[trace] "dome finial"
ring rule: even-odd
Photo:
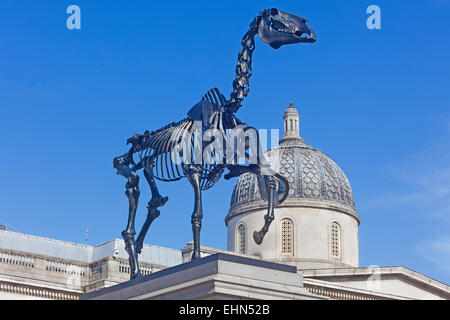
[[[285,112],[284,113],[283,117],[284,123],[284,135],[282,139],[283,140],[287,139],[291,139],[302,140],[299,134],[299,126],[300,116],[292,101],[290,101],[289,105]]]
[[[292,101],[291,102],[290,100],[289,105],[286,110],[285,113],[285,114],[288,113],[294,113],[299,114],[298,111],[294,105]]]

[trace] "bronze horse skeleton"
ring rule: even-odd
[[[274,218],[274,207],[286,199],[290,186],[284,177],[270,169],[261,151],[258,134],[255,129],[240,121],[235,115],[249,91],[249,79],[251,75],[252,54],[255,48],[255,34],[276,50],[283,45],[294,43],[311,43],[316,41],[315,33],[306,25],[306,19],[273,8],[262,11],[254,19],[242,40],[242,49],[238,55],[238,63],[236,67],[236,76],[233,82],[233,90],[228,100],[215,88],[208,91],[198,104],[191,108],[186,119],[170,124],[155,131],[146,131],[143,135],[137,134],[127,140],[127,144],[132,145],[129,151],[113,160],[113,164],[118,173],[127,179],[125,195],[129,198],[129,215],[126,229],[122,233],[129,256],[131,279],[140,275],[138,256],[141,252],[145,236],[151,224],[160,214],[159,208],[167,202],[168,198],[160,195],[155,180],[171,182],[186,177],[194,190],[195,198],[194,209],[191,218],[194,245],[192,259],[200,258],[200,232],[202,224],[202,191],[211,188],[221,177],[225,169],[230,170],[225,176],[225,180],[246,173],[257,174],[261,189],[265,190],[264,197],[268,202],[268,209],[262,229],[254,232],[253,236],[256,243],[261,244],[268,229]],[[139,196],[139,177],[135,172],[142,169],[150,188],[152,196],[148,204],[148,213],[142,228],[135,241],[135,219]],[[240,156],[249,161],[250,142],[245,135],[251,132],[256,133],[256,161],[247,165],[238,164],[238,156],[226,147],[230,139],[236,139],[240,134],[244,134],[244,154]],[[207,144],[201,144],[198,151],[198,133],[201,140],[206,132],[217,133]],[[206,160],[204,156],[206,148],[210,148],[210,157]],[[134,161],[134,155],[138,156],[139,162]],[[218,144],[222,148],[211,147]]]

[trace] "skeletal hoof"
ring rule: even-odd
[[[254,241],[257,242],[255,243],[259,245],[263,242],[264,236],[265,235],[261,232],[254,231],[253,235]]]
[[[142,277],[142,275],[139,271],[139,273],[133,274],[130,276],[130,280],[136,279],[137,278]]]
[[[198,252],[194,252],[192,256],[191,261],[198,259],[202,258],[201,257],[200,253]]]

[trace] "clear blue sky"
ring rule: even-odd
[[[291,100],[301,112],[301,133],[307,143],[324,151],[338,163],[347,175],[353,188],[357,208],[362,219],[359,232],[361,265],[402,265],[450,284],[450,90],[449,86],[450,64],[450,0],[395,1],[364,0],[324,1],[19,1],[1,0],[0,5],[0,223],[8,223],[24,233],[83,243],[86,226],[89,230],[89,244],[97,244],[119,236],[127,220],[127,200],[124,194],[124,179],[116,175],[112,167],[112,158],[126,151],[125,141],[129,136],[181,119],[209,88],[216,86],[229,95],[241,38],[253,17],[264,8],[275,7],[309,18],[319,40],[313,45],[293,45],[274,50],[257,38],[250,94],[237,116],[258,128],[282,128],[281,115]],[[150,230],[147,242],[180,249],[192,239],[190,222],[193,200],[191,187],[184,181],[171,184],[160,184],[161,192],[170,199]],[[226,249],[226,228],[224,223],[234,182],[223,181],[204,194],[203,245]],[[382,30],[369,31],[366,27],[366,8],[372,4],[380,5],[382,12]],[[81,6],[81,30],[67,30],[66,9],[71,3]],[[137,226],[143,222],[149,194],[143,183]]]

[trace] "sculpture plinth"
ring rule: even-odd
[[[222,253],[218,253],[210,256],[198,259],[120,284],[81,296],[80,300],[183,300],[194,299],[198,300],[241,299],[253,299],[264,300],[269,299],[298,300],[321,300],[326,298],[309,293],[303,286],[302,276],[297,274],[296,267]]]

